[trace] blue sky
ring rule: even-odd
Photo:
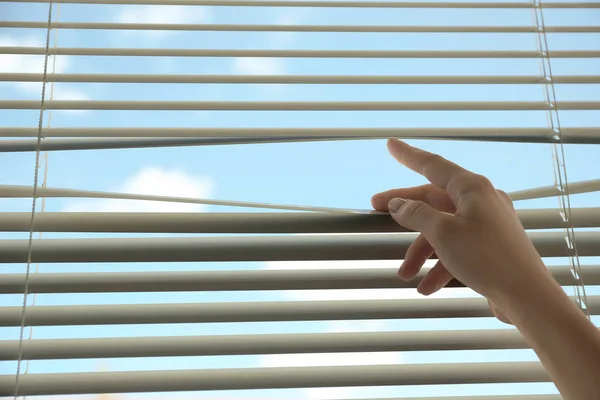
[[[383,140],[372,141],[99,151],[56,152],[49,155],[48,186],[96,190],[133,191],[194,197],[368,209],[371,194],[390,188],[423,184],[425,179],[399,166],[387,153]],[[536,50],[535,34],[427,34],[216,32],[58,31],[58,47],[225,48],[475,50],[479,49]],[[54,92],[54,99],[105,100],[337,100],[544,101],[541,85],[207,85],[158,84],[87,84],[57,83]],[[546,127],[546,112],[274,112],[184,111],[138,112],[100,111],[66,112],[52,112],[51,127],[540,127]],[[62,56],[56,59],[56,71],[74,73],[260,74],[535,75],[541,73],[536,59],[484,59],[470,60],[400,59],[396,60],[76,57]],[[167,23],[477,25],[532,25],[530,10],[321,9],[206,7],[148,7],[61,4],[59,21],[163,22]],[[530,351],[459,351],[315,356],[250,356],[58,361],[35,361],[30,364],[30,373],[117,370],[216,368],[360,363],[365,364],[529,360],[535,359]],[[53,338],[393,330],[507,328],[492,319],[431,320],[175,325],[34,328],[34,338]],[[454,142],[446,141],[411,141],[490,178],[498,188],[510,191],[553,184],[551,145]],[[40,305],[181,302],[260,301],[415,297],[413,291],[310,292],[165,293],[160,296],[141,294],[39,295],[35,302]],[[284,398],[307,399],[521,393],[552,393],[556,390],[549,384],[521,384],[302,390],[168,395],[175,398]],[[325,263],[214,263],[125,264],[62,264],[40,265],[40,272],[62,272],[290,268],[334,268],[395,266],[396,262]],[[570,182],[600,177],[599,145],[569,145],[565,149]],[[165,211],[238,211],[215,207],[173,209],[160,205],[49,199],[46,211],[83,210],[130,210],[143,207]],[[29,153],[2,154],[0,158],[1,184],[31,185],[35,155]],[[598,25],[600,10],[550,10],[545,11],[546,25]],[[600,34],[548,34],[550,49],[600,49]],[[0,3],[0,20],[46,20],[47,5]],[[0,29],[0,46],[42,46],[45,36],[44,30],[4,29]],[[600,73],[600,59],[554,59],[551,64],[555,75]],[[599,85],[556,85],[559,100],[600,100]],[[37,56],[0,57],[0,72],[41,72],[41,60]],[[0,99],[39,99],[40,89],[37,85],[0,82]],[[600,126],[600,111],[565,111],[560,113],[563,127]],[[36,126],[39,113],[35,111],[0,110],[0,126]],[[30,200],[0,200],[1,211],[29,211]],[[573,207],[599,206],[600,194],[572,196]],[[556,198],[518,203],[518,207],[557,207]],[[0,327],[0,339],[17,339],[19,330]],[[0,298],[0,305],[19,305],[23,298],[5,295]],[[1,272],[23,272],[25,265],[0,265]],[[0,363],[1,374],[15,374],[15,363]],[[470,295],[466,292],[445,290],[440,297]],[[25,234],[0,234],[2,238],[25,238]],[[118,396],[137,399],[150,398],[153,394]],[[565,259],[548,259],[547,264],[566,264]],[[584,264],[599,263],[598,259],[581,259]],[[65,234],[47,234],[43,237],[73,237]]]

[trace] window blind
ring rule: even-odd
[[[553,275],[595,324],[600,313],[600,179],[599,2],[480,1],[104,0],[1,0],[0,5],[0,150],[3,154],[0,209],[0,359],[7,367],[0,372],[0,396],[91,399],[106,394],[112,398],[301,399],[558,400],[560,396],[519,332],[493,319],[486,301],[455,280],[431,299],[416,295],[417,280],[401,282],[394,273],[416,234],[397,225],[388,215],[367,210],[368,192],[422,183],[385,158],[382,138],[405,138],[489,176],[499,188],[508,190],[525,229]],[[163,165],[194,169],[196,174],[214,174],[218,196],[212,196],[209,182]]]

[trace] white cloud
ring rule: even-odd
[[[43,73],[44,55],[7,54],[0,54],[0,70],[4,72],[39,73]],[[32,36],[28,36],[17,38],[10,36],[0,36],[0,47],[44,47],[44,42],[38,37]],[[57,58],[56,63],[56,73],[64,72],[69,66],[71,59],[69,56],[62,56]],[[50,71],[53,64],[53,56],[49,56],[48,65],[48,71]]]
[[[0,72],[27,73],[43,73],[44,69],[44,56],[40,55],[6,54],[0,54]],[[17,38],[9,36],[0,36],[0,46],[5,47],[43,47],[44,43],[39,37],[29,36]],[[82,90],[66,85],[55,85],[55,89],[53,98],[59,100],[88,100],[89,96]],[[54,56],[49,56],[47,68],[47,72],[63,73],[71,66],[71,58],[68,56],[61,56],[56,58],[56,62],[54,65]],[[11,82],[19,91],[31,95],[41,96],[42,84],[39,82]],[[50,98],[50,84],[46,84],[46,99]]]
[[[296,12],[292,13],[287,13],[281,14],[276,18],[275,23],[277,25],[292,25],[299,24],[299,22],[303,19],[298,17],[302,16]]]
[[[116,16],[116,22],[121,23],[141,23],[174,24],[206,23],[211,20],[211,13],[210,8],[204,7],[174,6],[151,6],[141,6],[137,5],[124,8],[124,10]],[[140,34],[154,38],[163,37],[178,31],[157,30],[153,31],[147,30],[145,31],[128,31],[129,34]]]
[[[233,67],[234,73],[244,75],[280,75],[285,74],[286,70],[284,61],[282,59],[272,58],[239,57],[233,59]],[[267,85],[257,85],[258,90],[254,93],[267,94],[280,93],[285,87],[285,85],[277,84],[269,84]]]
[[[238,57],[234,59],[234,69],[236,73],[250,75],[274,75],[283,74],[285,71],[285,65],[281,59],[271,58]]]
[[[338,300],[364,300],[387,299],[402,299],[425,298],[414,289],[339,289],[337,290],[309,290],[287,291],[283,292],[283,296],[288,300],[299,301]],[[265,269],[358,269],[385,268],[398,268],[401,262],[396,260],[377,260],[373,261],[353,260],[348,261],[284,261],[266,262]],[[462,288],[445,288],[440,291],[428,297],[433,298],[473,297],[478,295],[470,289]],[[435,261],[427,261],[424,268],[430,268]]]
[[[240,74],[257,75],[271,75],[284,74],[286,70],[285,62],[281,59],[269,58],[254,58],[248,57],[246,58],[237,58],[233,59],[235,72]],[[287,32],[273,32],[268,35],[267,40],[267,47],[275,49],[280,49],[289,47],[295,41],[297,36],[297,32]],[[274,21],[274,25],[296,25],[301,23],[309,13],[305,11],[294,10],[294,13],[288,12],[279,14]]]
[[[298,25],[303,24],[306,19],[306,17],[312,13],[311,9],[307,8],[305,9],[299,9],[292,12],[286,12],[279,14],[275,20],[275,25]],[[283,32],[273,32],[269,37],[269,45],[273,48],[287,48],[297,40],[298,32],[285,31]]]
[[[41,72],[43,68],[43,62],[44,56],[40,55],[6,54],[0,54],[0,67],[3,72]],[[16,38],[5,35],[0,37],[0,47],[42,47],[44,44],[41,38],[36,36],[27,36]]]
[[[58,91],[56,88],[53,97],[56,100],[79,100],[83,101],[86,100],[90,100],[90,97],[83,91],[77,89],[71,88],[60,88]],[[46,88],[46,98],[50,98],[50,93],[49,88]],[[73,112],[86,111],[84,110],[70,110]]]
[[[172,196],[177,197],[206,198],[210,196],[212,185],[211,180],[205,177],[197,177],[190,175],[184,171],[176,169],[165,169],[157,167],[145,167],[126,180],[116,191],[125,193]],[[192,212],[198,212],[204,209],[204,205],[162,202],[102,199],[103,200],[79,200],[68,203],[63,211],[74,212]]]

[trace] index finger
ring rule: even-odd
[[[397,139],[389,139],[387,145],[392,156],[399,162],[410,169],[426,177],[430,182],[439,187],[447,190],[451,182],[458,183],[456,182],[473,175],[473,173],[440,156],[411,146]]]

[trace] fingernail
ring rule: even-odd
[[[388,207],[391,214],[394,214],[398,212],[402,205],[406,203],[406,200],[399,198],[394,198],[388,203]]]
[[[423,285],[418,285],[417,288],[418,293],[419,293],[422,295],[427,296],[431,295],[434,291],[427,287]]]
[[[397,272],[397,276],[401,279],[405,281],[409,280],[406,276],[405,269],[402,268],[402,265]]]
[[[444,286],[445,285],[439,285],[435,286],[422,286],[418,287],[418,290],[422,295],[429,296],[441,290]]]

